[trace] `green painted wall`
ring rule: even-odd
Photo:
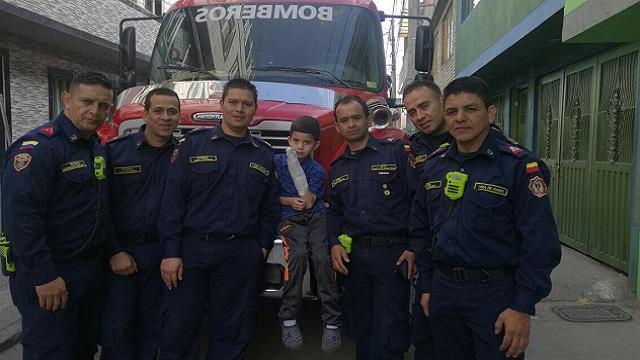
[[[468,16],[462,24],[458,24],[456,35],[456,74],[468,66],[468,65],[512,28],[521,20],[546,0],[495,0],[493,1],[481,1],[478,5]],[[460,6],[460,1],[456,1],[456,6]],[[460,15],[460,10],[456,12]],[[455,20],[459,22],[460,18]]]
[[[640,41],[640,24],[638,20],[640,17],[640,3],[633,5],[621,12],[592,27],[573,38],[568,42],[584,42],[588,43],[601,42],[636,42]],[[566,21],[571,18],[568,17],[564,19]]]
[[[565,0],[564,13],[565,15],[569,13],[573,10],[581,5],[587,1],[589,0]]]

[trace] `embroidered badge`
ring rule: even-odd
[[[213,162],[217,162],[218,160],[216,155],[202,155],[198,156],[192,156],[189,158],[189,162],[193,164],[194,163]]]
[[[129,174],[142,173],[142,166],[140,165],[134,165],[132,166],[114,167],[113,171],[115,176],[116,175],[122,175]]]
[[[375,164],[371,166],[371,170],[374,171],[396,171],[397,169],[397,165],[395,164]]]
[[[350,175],[346,174],[334,179],[331,183],[331,187],[334,188],[340,183],[345,181],[349,180],[349,176]]]
[[[250,162],[249,165],[250,168],[257,170],[266,176],[269,176],[270,171],[258,163]]]
[[[438,180],[439,181],[433,181],[425,183],[424,187],[427,191],[430,190],[440,188],[442,187],[442,181]]]
[[[32,155],[25,153],[21,153],[14,156],[13,165],[13,166],[17,173],[23,170],[28,167],[32,159]]]
[[[477,182],[474,184],[474,188],[476,191],[480,191],[487,192],[506,197],[508,193],[508,189],[504,187],[498,185],[482,183]]]
[[[541,177],[537,176],[536,176],[531,179],[530,178],[529,184],[528,186],[533,195],[539,198],[541,198],[547,195],[547,186],[545,182]]]
[[[526,172],[527,174],[531,174],[537,172],[539,172],[539,167],[537,162],[530,162],[526,164]]]
[[[76,160],[78,161],[73,161],[62,164],[61,168],[63,173],[66,172],[73,170],[82,168],[86,168],[87,166],[84,160]]]
[[[419,155],[414,158],[413,165],[415,166],[424,162],[427,160],[427,155],[425,154],[421,155]]]

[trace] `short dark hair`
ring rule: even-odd
[[[69,91],[74,88],[81,84],[86,85],[97,85],[109,90],[113,89],[111,81],[103,74],[99,72],[87,71],[82,71],[74,74],[73,78],[70,83],[69,87]]]
[[[249,80],[242,78],[237,77],[230,80],[225,84],[223,88],[222,99],[224,101],[230,89],[235,89],[248,90],[253,94],[254,102],[257,108],[257,98],[258,96],[256,87]]]
[[[175,97],[178,101],[178,109],[180,109],[180,100],[176,92],[170,89],[161,87],[152,90],[147,94],[144,100],[144,107],[145,111],[149,110],[151,106],[151,98],[154,96],[170,96]]]
[[[424,87],[429,89],[435,93],[438,98],[440,98],[442,94],[440,87],[432,81],[423,79],[415,80],[404,87],[402,95],[404,100],[408,94],[420,88]]]
[[[443,96],[445,101],[449,96],[464,93],[476,94],[484,103],[487,108],[492,105],[491,94],[491,90],[489,86],[485,81],[478,77],[472,76],[458,78],[450,82],[445,88],[443,92]]]
[[[320,135],[320,126],[317,120],[310,116],[301,116],[292,122],[289,134],[291,136],[294,132],[298,132],[312,135],[314,137],[315,141],[319,141]]]
[[[337,122],[337,115],[336,111],[338,106],[341,105],[351,103],[359,103],[361,106],[366,118],[370,115],[367,103],[361,98],[359,96],[353,95],[348,95],[341,98],[335,103],[334,108],[334,116]]]

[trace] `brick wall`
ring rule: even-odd
[[[111,74],[114,80],[117,72],[116,67],[108,67],[80,55],[58,50],[33,43],[7,33],[0,31],[0,47],[9,50],[11,107],[12,133],[14,140],[29,130],[42,124],[49,120],[49,100],[48,77],[48,66],[72,71],[83,70],[96,70]]]
[[[3,0],[6,2],[91,34],[97,36],[114,43],[119,43],[118,28],[120,19],[134,17],[147,17],[152,15],[145,11],[140,11],[133,7],[118,0]],[[136,24],[137,42],[137,51],[150,55],[159,29],[159,22],[145,21]]]

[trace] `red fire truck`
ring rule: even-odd
[[[189,0],[180,0],[163,17],[150,62],[148,83],[136,86],[135,27],[121,29],[121,91],[114,116],[99,132],[103,140],[138,131],[143,122],[143,99],[149,91],[157,87],[167,87],[177,92],[181,101],[181,116],[177,136],[194,128],[218,125],[222,116],[219,102],[225,82],[233,77],[243,77],[251,80],[258,89],[258,110],[250,126],[251,133],[263,139],[280,151],[285,150],[291,121],[302,115],[314,116],[321,124],[321,146],[314,156],[326,169],[344,144],[334,127],[333,106],[340,96],[357,95],[364,99],[377,98],[393,107],[394,100],[387,97],[389,85],[386,72],[381,23],[387,16],[379,12],[372,0]],[[416,70],[430,71],[432,38],[430,26],[418,26],[416,37]],[[277,271],[265,271],[264,289],[278,289],[282,280]],[[270,262],[281,262],[281,250],[271,252]]]
[[[257,86],[259,99],[257,113],[250,127],[251,133],[263,139],[279,150],[284,150],[291,121],[302,114],[316,117],[321,125],[321,146],[315,157],[327,168],[342,143],[334,128],[333,105],[340,96],[357,95],[366,100],[375,97],[394,103],[387,95],[389,85],[386,73],[381,23],[387,16],[378,11],[374,3],[369,0],[181,0],[171,7],[163,19],[150,61],[149,78],[146,85],[135,86],[135,29],[127,26],[121,33],[121,89],[114,117],[99,131],[104,140],[137,131],[142,123],[143,107],[142,102],[147,92],[156,87],[167,87],[176,91],[182,102],[178,136],[196,127],[216,126],[221,119],[219,101],[224,83],[232,77],[247,77]],[[417,28],[416,68],[421,71],[429,71],[431,59],[431,33],[428,25]]]

